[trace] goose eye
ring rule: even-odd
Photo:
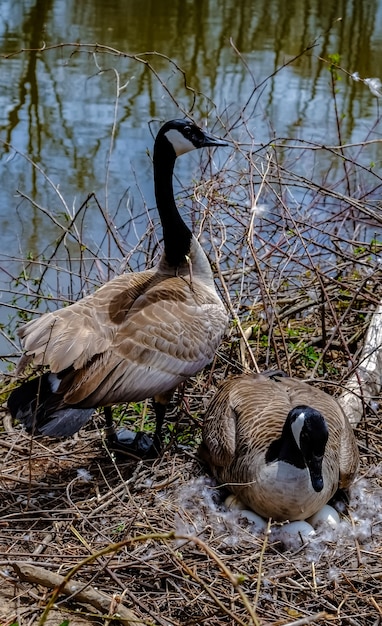
[[[184,129],[184,134],[186,135],[190,135],[191,133],[191,126],[185,126]]]

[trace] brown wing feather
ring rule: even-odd
[[[114,279],[89,296],[67,308],[46,315],[24,326],[20,333],[27,353],[34,355],[35,362],[49,366],[54,373],[73,367],[76,371],[63,380],[60,390],[65,390],[65,403],[94,406],[142,399],[173,388],[210,362],[221,339],[227,320],[225,310],[214,289],[195,280],[191,283],[181,276],[166,276],[154,271],[123,275]]]
[[[28,323],[18,331],[27,355],[32,355],[34,362],[38,365],[48,365],[53,373],[57,373],[71,367],[79,370],[96,355],[106,351],[112,344],[119,328],[120,320],[127,315],[132,305],[140,295],[155,280],[155,270],[122,275],[111,280],[94,293],[69,306],[47,314]]]
[[[231,433],[239,429],[240,437],[235,439],[235,453],[238,453],[237,445],[254,448],[260,452],[265,452],[272,440],[280,436],[283,424],[287,414],[292,407],[290,403],[290,398],[283,387],[275,388],[275,382],[268,378],[254,374],[255,375],[233,377],[222,383],[207,410],[203,436],[209,439],[213,439],[216,447],[222,446],[222,450],[227,450],[228,446],[224,443],[228,438],[232,442]],[[227,428],[226,414],[235,417],[236,426],[235,430],[231,427]],[[220,452],[214,451],[215,455],[220,457],[225,464],[232,460],[232,443],[231,444],[231,458]]]

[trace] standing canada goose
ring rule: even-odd
[[[266,375],[256,374],[242,375],[228,379],[221,384],[207,409],[203,429],[203,442],[200,451],[217,480],[237,496],[243,503],[261,516],[279,521],[304,520],[318,511],[328,502],[339,488],[346,489],[352,481],[358,467],[359,455],[353,430],[341,407],[333,397],[303,381],[270,373]]]
[[[165,407],[176,387],[211,362],[228,323],[226,311],[215,289],[212,271],[204,251],[179,214],[174,198],[172,180],[175,161],[178,156],[194,149],[228,145],[186,120],[173,120],[164,124],[158,132],[154,145],[153,164],[156,202],[163,230],[164,252],[157,266],[150,270],[121,275],[108,282],[97,291],[66,308],[47,313],[23,326],[18,331],[24,351],[16,373],[22,372],[31,361],[38,366],[46,366],[48,371],[15,389],[8,398],[8,406],[13,417],[19,420],[30,433],[59,437],[71,436],[88,421],[96,407],[105,407],[106,422],[110,432],[113,426],[110,405],[153,398],[157,421],[153,447],[158,451]],[[138,435],[132,442],[132,449],[139,451],[140,439]],[[146,451],[147,441],[141,451]]]

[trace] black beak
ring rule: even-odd
[[[307,462],[308,469],[310,474],[311,481],[314,491],[318,492],[322,491],[324,485],[323,481],[322,472],[322,466],[323,456],[312,455],[312,456]]]
[[[228,146],[229,144],[225,141],[215,137],[211,134],[206,132],[203,130],[204,139],[203,142],[203,146],[201,147],[211,147],[224,146]]]

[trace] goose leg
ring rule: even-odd
[[[114,436],[115,436],[115,430],[112,415],[112,411],[110,406],[106,406],[105,405],[104,410],[106,429],[106,435],[108,440]]]
[[[107,440],[108,444],[112,450],[124,454],[141,458],[146,457],[158,457],[162,450],[162,429],[166,412],[167,406],[172,397],[174,389],[154,397],[153,404],[156,420],[156,426],[153,438],[143,432],[135,432],[123,427],[116,432],[114,426],[111,407],[109,406],[104,407]]]
[[[159,455],[162,450],[163,445],[162,434],[162,429],[167,408],[167,407],[173,396],[175,389],[174,388],[153,397],[153,405],[155,413],[156,419],[156,426],[154,435],[153,440],[153,447],[156,455]]]
[[[123,427],[116,431],[114,426],[111,407],[107,405],[104,409],[106,428],[106,433],[107,443],[111,450],[118,454],[141,458],[146,457],[156,457],[161,449],[157,450],[151,437],[143,432],[135,432]]]
[[[162,429],[165,415],[167,406],[167,402],[162,402],[155,398],[153,403],[156,419],[156,426],[153,439],[153,448],[156,455],[159,455],[162,449],[162,443],[163,445],[162,436]]]

